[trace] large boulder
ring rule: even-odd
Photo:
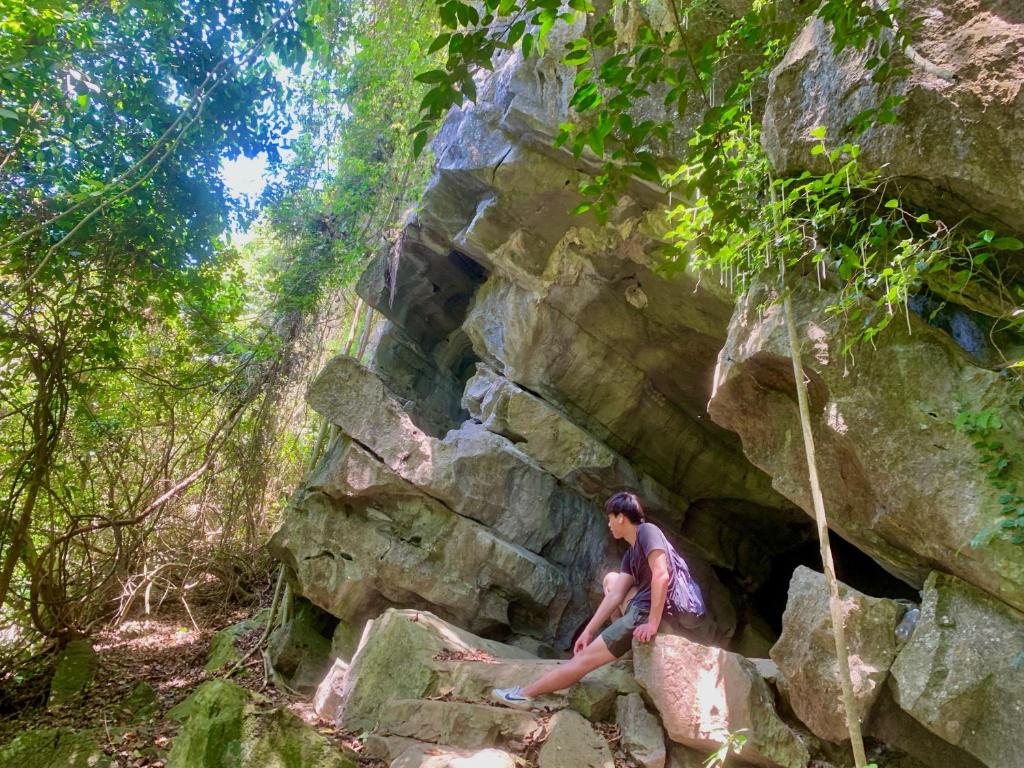
[[[1019,608],[1024,608],[1024,563],[1019,546],[999,538],[984,546],[970,546],[976,535],[997,525],[1000,490],[994,487],[971,439],[956,429],[959,411],[994,407],[1002,412],[1005,426],[999,436],[1009,454],[1024,451],[1024,419],[1007,405],[1020,399],[1015,383],[1002,374],[978,367],[948,335],[912,314],[881,332],[872,344],[859,346],[853,359],[843,357],[844,319],[825,310],[838,297],[810,280],[791,277],[792,299],[809,387],[818,469],[830,527],[900,578],[919,588],[935,564]],[[715,392],[708,408],[713,419],[740,434],[746,455],[772,476],[775,487],[813,516],[804,450],[795,397],[789,341],[782,310],[771,287],[761,283],[750,290],[736,310],[728,341],[721,353]]]
[[[784,682],[790,704],[795,714],[817,737],[836,742],[845,741],[849,736],[831,622],[829,590],[824,575],[801,566],[794,571],[789,588],[789,596],[783,619],[783,631],[770,653]],[[854,698],[861,721],[865,720],[882,690],[897,651],[894,629],[903,612],[903,607],[891,600],[870,597],[840,584],[840,598]]]
[[[1024,730],[1020,729],[1024,710],[1024,614],[955,577],[933,571],[925,585],[920,619],[912,636],[891,667],[894,702],[932,732],[971,755],[990,768],[1002,768],[1020,763],[1024,748]]]
[[[471,422],[441,438],[434,438],[420,430],[397,398],[390,393],[375,374],[350,357],[340,356],[331,359],[309,388],[308,399],[312,407],[342,429],[346,435],[380,459],[390,471],[462,515],[493,528],[500,537],[538,553],[569,529],[586,532],[589,508],[577,498],[563,492],[555,478],[540,468],[510,441]]]
[[[1024,176],[1006,170],[1024,165],[1024,97],[1020,85],[1024,78],[1024,24],[1018,0],[915,0],[906,4],[909,17],[922,20],[910,35],[915,50],[931,67],[896,54],[896,63],[907,67],[910,73],[877,86],[864,66],[875,50],[834,52],[829,27],[817,16],[808,22],[772,75],[762,132],[762,142],[777,173],[796,175],[806,168],[820,173],[829,170],[823,156],[812,157],[810,150],[817,141],[810,131],[823,125],[830,142],[856,141],[861,145],[860,164],[898,178],[918,205],[955,219],[968,214],[1003,231],[1024,231]],[[863,110],[880,107],[884,98],[901,97],[894,123],[878,124],[859,137],[847,124]],[[953,75],[951,80],[938,74],[940,68]]]
[[[340,706],[334,716],[344,727],[352,729],[373,729],[381,720],[381,712],[387,702],[404,699],[411,700],[425,697],[435,683],[437,663],[447,658],[530,659],[530,655],[517,648],[481,638],[444,622],[427,612],[389,610],[367,626],[359,649],[353,659],[342,686]]]
[[[893,699],[891,677],[883,689],[864,728],[864,734],[910,756],[927,768],[985,768],[984,764],[969,754],[939,737],[898,706]]]
[[[350,667],[338,666],[338,676],[327,675],[316,700],[331,703],[317,713],[355,731],[379,726],[382,732],[427,741],[423,733],[409,733],[406,726],[392,724],[392,716],[403,720],[408,713],[420,714],[422,699],[441,703],[488,704],[492,688],[524,684],[541,676],[559,662],[538,659],[520,648],[476,636],[423,611],[389,610],[368,625]],[[567,707],[600,709],[605,716],[609,715],[616,696],[640,691],[635,680],[619,663],[593,671],[565,693],[540,697],[538,707],[553,710]],[[388,710],[388,702],[406,701],[401,708]],[[495,709],[489,706],[466,711],[479,719],[481,709]],[[444,717],[456,717],[457,713],[448,712]]]
[[[587,607],[580,600],[572,614],[565,611],[572,589],[568,574],[539,555],[495,535],[491,529],[459,514],[399,477],[367,451],[352,441],[343,441],[305,492],[296,500],[271,540],[271,551],[289,565],[298,583],[298,592],[342,621],[346,627],[357,627],[388,606],[425,606],[474,631],[495,631],[514,623],[520,631],[547,637],[573,632]],[[577,571],[597,572],[596,554],[589,559],[581,553]],[[574,589],[584,590],[582,575]]]
[[[751,662],[741,656],[723,650],[694,643],[682,637],[658,634],[649,644],[634,644],[634,663],[637,679],[658,711],[665,730],[672,741],[708,753],[724,744],[727,735],[744,729],[747,740],[739,754],[743,760],[761,766],[791,768],[805,768],[809,759],[808,749],[776,713],[772,693]]]

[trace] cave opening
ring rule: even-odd
[[[829,536],[837,579],[844,584],[872,597],[906,600],[916,603],[920,601],[920,595],[916,589],[887,571],[867,554],[831,530]],[[769,574],[758,590],[750,596],[750,603],[761,618],[765,620],[776,634],[781,633],[783,615],[787,601],[789,584],[794,571],[801,565],[818,572],[823,572],[818,541],[816,537],[795,548],[771,557]]]

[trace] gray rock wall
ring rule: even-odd
[[[712,280],[684,272],[667,279],[656,270],[662,196],[639,180],[623,195],[607,226],[568,213],[578,203],[577,184],[594,166],[550,145],[571,96],[571,74],[558,64],[560,41],[580,30],[563,28],[540,60],[509,54],[479,87],[479,102],[451,112],[436,139],[437,171],[392,252],[380,256],[361,278],[360,293],[389,320],[368,367],[339,357],[311,384],[309,402],[342,433],[298,494],[272,544],[299,593],[340,619],[334,647],[352,649],[364,623],[389,607],[424,609],[473,632],[532,648],[565,648],[600,597],[600,577],[622,554],[608,539],[600,503],[620,487],[639,491],[653,516],[687,554],[734,651],[767,653],[776,635],[758,596],[788,580],[797,548],[811,535],[810,506],[787,337],[769,285],[756,286],[737,302]],[[841,356],[842,326],[825,309],[836,286],[791,276],[825,499],[833,530],[902,582],[926,590],[921,623],[911,643],[899,647],[889,634],[900,610],[893,603],[845,591],[853,612],[872,617],[848,626],[862,677],[858,693],[868,733],[928,764],[1008,766],[1024,745],[1007,718],[1017,717],[1015,656],[1024,605],[1024,561],[1020,547],[1001,540],[976,548],[970,540],[998,522],[998,496],[967,437],[953,427],[959,410],[1005,409],[1002,439],[1012,454],[1024,454],[1019,384],[988,357],[911,313],[849,359]],[[1023,232],[1024,194],[1012,169],[1021,152],[1023,16],[1011,0],[945,0],[913,6],[926,16],[913,41],[921,55],[958,75],[953,83],[919,71],[882,89],[866,83],[862,56],[833,56],[818,22],[808,22],[772,78],[764,121],[764,147],[781,175],[813,170],[810,130],[822,124],[838,140],[849,117],[894,93],[905,95],[896,126],[880,126],[860,138],[864,163],[891,169],[914,204]],[[771,758],[752,742],[758,760],[794,765],[841,750],[844,714],[837,708],[819,580],[805,573],[790,594],[783,637],[776,646],[778,696],[738,654],[689,648],[690,656],[733,669],[774,725],[774,707],[807,723],[776,723],[789,751]],[[701,714],[661,712],[663,724],[688,722],[684,744],[709,746]],[[636,7],[617,10],[624,39],[631,34]],[[947,622],[977,629],[973,646]],[[666,8],[655,1],[639,11],[660,19]],[[685,764],[684,751],[669,748],[668,764]]]

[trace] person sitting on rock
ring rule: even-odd
[[[646,644],[660,630],[682,635],[697,642],[710,643],[713,635],[700,588],[692,578],[686,563],[657,526],[647,522],[639,499],[630,492],[620,492],[608,499],[605,505],[610,532],[615,539],[625,539],[630,545],[623,558],[619,572],[608,574],[604,579],[605,595],[600,605],[574,644],[572,659],[556,667],[530,685],[492,690],[492,699],[503,705],[520,709],[532,709],[536,697],[567,688],[593,670],[614,661],[631,650],[633,638]],[[621,610],[621,616],[594,637],[606,621]]]

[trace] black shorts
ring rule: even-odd
[[[632,649],[633,630],[647,621],[648,613],[631,603],[624,614],[601,632],[599,636],[603,639],[610,652],[618,659]],[[687,616],[683,617],[665,616],[659,626],[659,632],[683,636],[692,641],[706,645],[713,645],[713,634],[710,621],[705,617]]]

